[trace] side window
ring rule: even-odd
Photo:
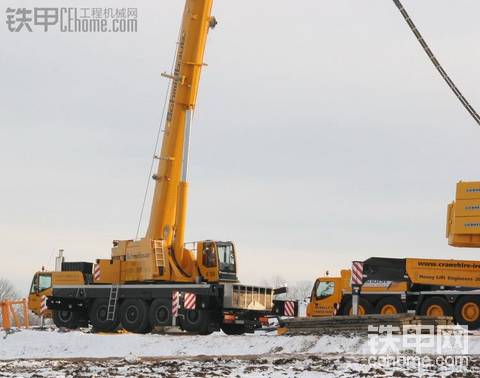
[[[229,245],[227,246],[228,262],[231,266],[235,266],[235,255],[233,250],[233,246]]]
[[[320,281],[316,289],[316,297],[322,299],[320,298],[325,298],[330,296],[334,293],[335,289],[335,282],[331,281]]]
[[[217,265],[215,250],[214,249],[214,245],[205,243],[203,247],[202,258],[203,265],[208,268],[216,267]]]
[[[40,275],[39,278],[39,291],[42,291],[51,287],[52,283],[52,279],[51,275]]]
[[[30,292],[31,294],[35,293],[37,288],[38,277],[39,276],[35,275],[32,281],[31,289]]]
[[[235,260],[235,254],[233,249],[233,245],[217,245],[220,265],[220,270],[223,272],[231,273],[235,273],[236,271]]]

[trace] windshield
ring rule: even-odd
[[[40,275],[39,278],[39,291],[42,291],[51,287],[52,283],[52,279],[51,275]]]
[[[233,244],[218,244],[217,246],[220,265],[220,271],[225,272],[232,273],[236,273],[235,261],[235,257],[233,248]]]
[[[334,292],[335,287],[335,283],[332,281],[320,281],[318,284],[316,291],[316,297],[319,298],[325,298],[332,295]]]

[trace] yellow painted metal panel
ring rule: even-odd
[[[480,216],[472,217],[461,217],[456,216],[453,218],[452,229],[453,234],[480,234]]]
[[[448,244],[455,247],[463,247],[480,248],[480,235],[468,235],[454,234],[450,234],[448,238]]]
[[[480,199],[480,182],[463,182],[461,181],[457,183],[456,196],[456,200],[463,199]]]
[[[52,272],[52,285],[81,285],[85,283],[84,278],[82,272],[76,271],[63,271],[59,272]]]
[[[456,201],[454,206],[455,208],[455,216],[458,217],[467,217],[480,216],[480,198],[477,199],[459,200]]]
[[[121,274],[120,270],[121,268],[121,264],[120,260],[100,259],[96,261],[100,268],[100,277],[93,282],[100,284],[105,284],[120,283]]]
[[[455,203],[453,202],[449,204],[447,208],[447,212],[446,231],[446,237],[449,238],[451,234],[451,231],[453,220],[454,205]]]
[[[460,260],[423,259],[409,259],[406,260],[406,271],[412,282],[418,284],[422,284],[444,286],[455,286],[476,287],[480,287],[480,261]]]

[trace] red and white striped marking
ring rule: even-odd
[[[94,269],[93,276],[95,281],[100,280],[101,275],[101,271],[100,264],[96,264],[94,265]]]
[[[41,298],[40,307],[40,314],[43,316],[48,309],[47,306],[47,298],[44,294]]]
[[[295,302],[291,301],[285,301],[284,304],[284,315],[287,316],[295,316]]]
[[[352,264],[352,285],[362,285],[363,281],[363,262],[357,261],[353,261]]]
[[[186,292],[184,296],[184,308],[188,310],[195,310],[196,304],[196,296],[195,294]]]
[[[333,308],[334,306],[333,316],[336,316],[338,311],[338,305],[339,304],[335,303],[334,304]]]
[[[172,294],[172,317],[176,317],[178,316],[179,308],[179,292],[177,291],[173,291]]]

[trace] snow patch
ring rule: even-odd
[[[63,333],[55,331],[23,330],[0,339],[0,360],[12,359],[51,358],[72,358],[76,357],[95,358],[125,358],[130,362],[134,362],[137,358],[147,357],[194,356],[204,355],[209,356],[266,355],[310,353],[317,354],[367,355],[371,354],[367,336],[323,335],[293,336],[279,336],[275,334],[258,334],[238,336],[227,336],[220,332],[207,336],[164,335],[150,334],[146,335],[128,334],[94,334],[77,331]],[[480,354],[480,334],[469,335],[469,354]],[[433,348],[422,352],[430,354],[436,354]],[[409,353],[407,349],[401,350],[404,353]]]

